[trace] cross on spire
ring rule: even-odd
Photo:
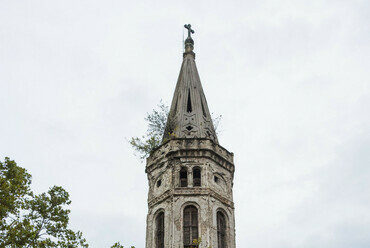
[[[185,24],[184,26],[187,30],[188,28],[188,37],[192,38],[191,37],[191,33],[194,33],[194,31],[195,30],[191,29],[191,24]]]

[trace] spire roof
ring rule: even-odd
[[[163,138],[165,140],[173,137],[178,138],[207,138],[217,143],[218,143],[217,137],[215,132],[207,102],[203,90],[200,79],[195,62],[194,43],[193,39],[191,37],[191,33],[194,33],[190,24],[184,26],[188,29],[188,36],[185,42],[185,50],[183,54],[183,60],[175,91],[173,97],[166,128]]]

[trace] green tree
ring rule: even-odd
[[[55,186],[49,189],[47,193],[36,195],[30,190],[31,176],[25,169],[18,166],[15,161],[5,158],[4,162],[0,162],[0,247],[12,248],[25,247],[39,248],[56,247],[66,248],[89,247],[80,231],[75,232],[68,228],[70,210],[66,207],[71,204],[68,192],[61,187]]]
[[[158,109],[153,109],[152,113],[147,113],[147,115],[144,119],[147,121],[148,125],[146,134],[141,137],[142,138],[136,137],[132,137],[129,142],[137,153],[138,151],[140,159],[144,159],[154,150],[162,144],[162,137],[164,132],[166,128],[167,121],[167,117],[169,112],[169,107],[161,101],[158,105]]]
[[[123,248],[125,247],[118,242],[117,242],[112,246],[110,247],[113,248]],[[131,248],[136,248],[133,246],[131,246]]]
[[[110,247],[113,248],[123,248],[125,247],[118,242],[117,242],[112,246]]]
[[[49,192],[36,195],[30,190],[31,180],[31,175],[23,168],[18,166],[16,162],[6,157],[3,163],[0,160],[0,247],[3,248],[49,248],[53,247],[60,248],[84,248],[88,247],[86,240],[80,231],[76,232],[68,228],[70,210],[67,207],[72,203],[69,199],[69,193],[60,186],[54,186],[47,191]],[[110,248],[124,248],[118,241]],[[136,248],[132,245],[131,248]]]

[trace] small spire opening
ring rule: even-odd
[[[188,95],[187,108],[187,112],[190,113],[192,112],[192,105],[191,101],[190,88],[188,91]]]

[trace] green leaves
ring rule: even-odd
[[[148,127],[146,135],[142,136],[141,138],[137,137],[132,137],[129,142],[134,149],[136,151],[140,154],[139,156],[142,160],[146,158],[149,154],[162,144],[162,137],[166,128],[167,119],[169,110],[168,106],[161,102],[158,105],[158,110],[154,109],[151,114],[147,113],[145,119],[148,123]]]
[[[152,135],[154,136],[149,136],[147,137],[143,136],[142,138],[134,137],[133,136],[129,142],[134,149],[140,154],[140,159],[144,159],[153,151],[158,147],[161,145],[161,141],[160,137],[156,136]]]
[[[118,242],[117,242],[112,246],[110,247],[113,248],[123,248],[125,247]]]
[[[123,248],[125,247],[118,242],[117,242],[112,246],[110,247],[113,248]],[[133,246],[131,246],[131,248],[136,248]]]
[[[75,232],[68,228],[70,210],[66,207],[71,204],[68,192],[61,187],[55,185],[46,192],[35,196],[30,189],[31,177],[24,168],[20,167],[13,161],[6,157],[4,162],[0,162],[0,215],[1,219],[0,226],[0,247],[21,247],[44,248],[55,247],[68,248],[89,247],[80,231]]]
[[[30,191],[31,177],[24,168],[18,167],[15,162],[6,157],[4,162],[0,162],[0,214],[1,224],[4,224],[5,219],[11,214],[17,214],[24,203],[23,198],[31,193]]]
[[[164,131],[166,127],[167,119],[169,111],[169,107],[166,105],[161,101],[159,101],[161,102],[157,105],[159,109],[157,111],[155,108],[151,114],[147,114],[146,118],[144,118],[148,123],[148,128],[147,133],[151,136],[156,136],[161,138],[163,135]]]
[[[30,190],[31,176],[24,168],[17,166],[16,162],[6,157],[4,162],[0,162],[0,248],[53,248],[87,248],[88,244],[80,231],[76,232],[68,228],[70,211],[67,207],[72,203],[69,197],[69,193],[60,186],[53,186],[47,192],[36,195]],[[124,248],[118,241],[111,248]],[[132,245],[131,248],[136,248]]]

